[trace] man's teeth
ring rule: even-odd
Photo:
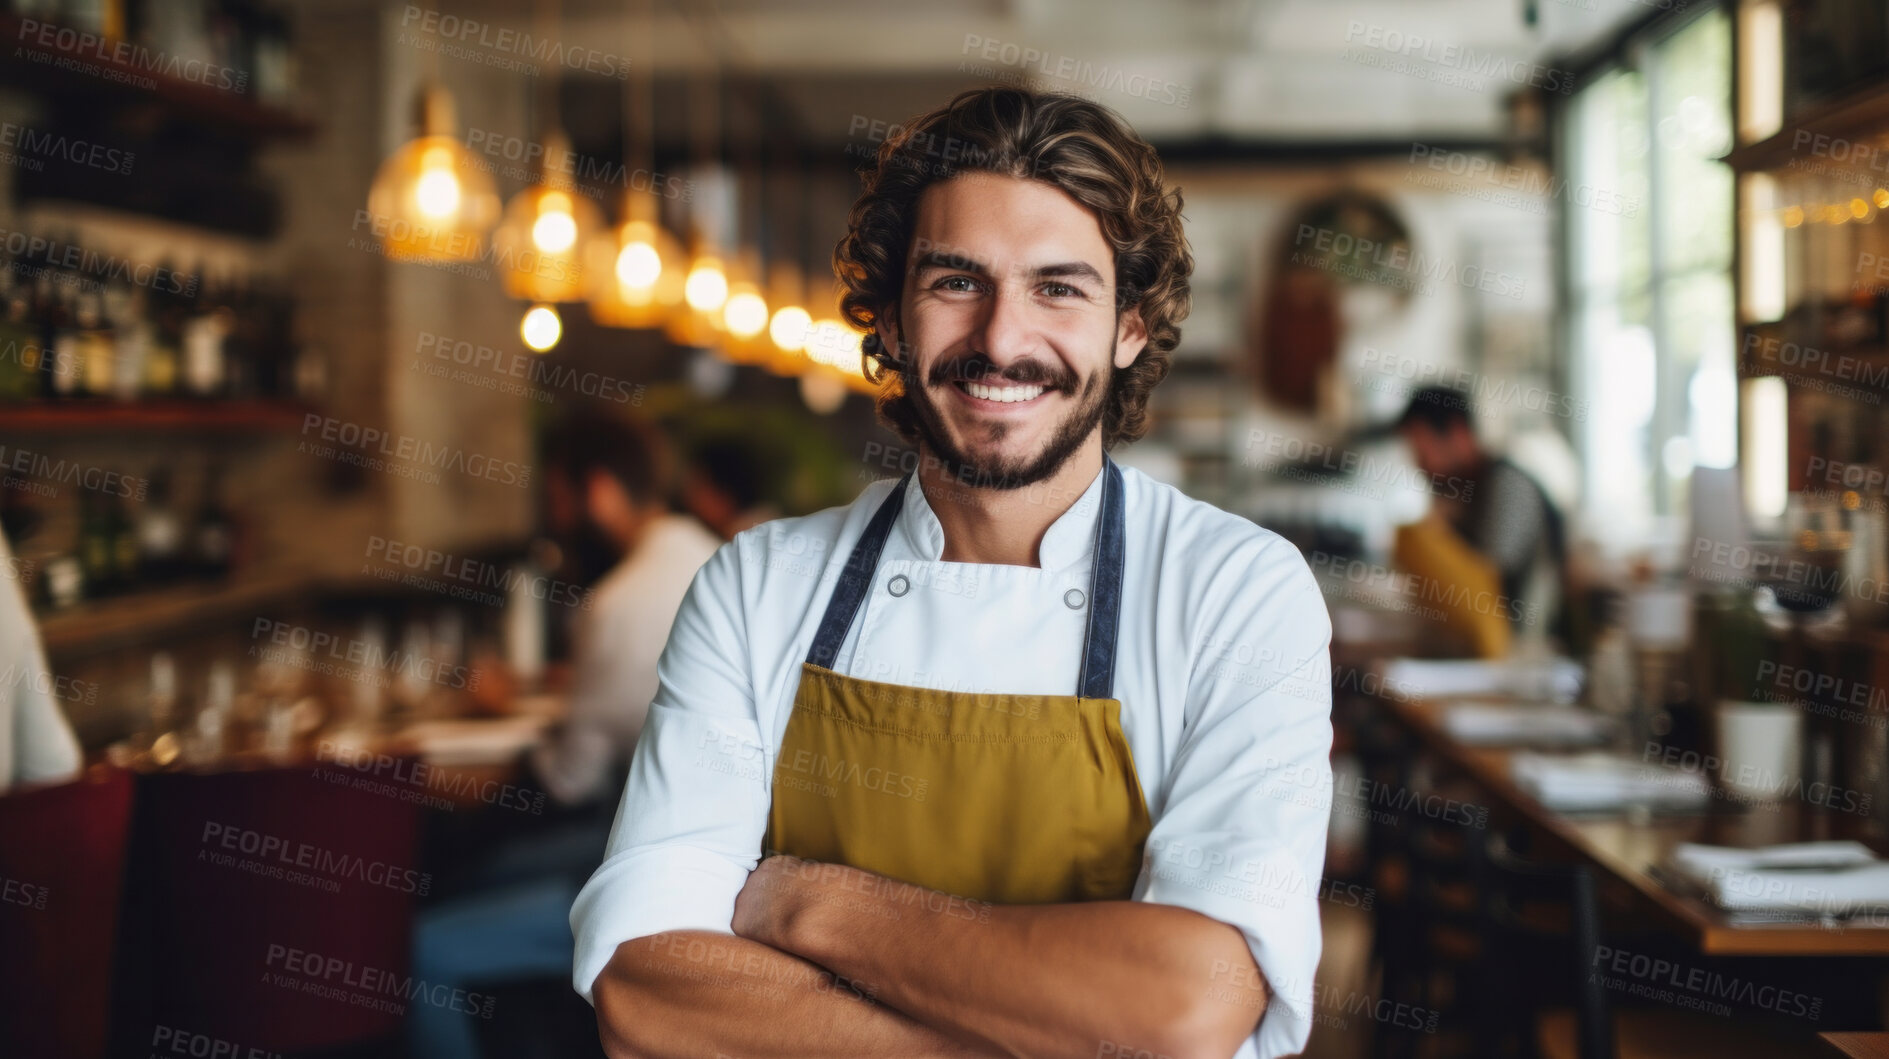
[[[965,382],[964,387],[972,397],[996,402],[1011,403],[1030,400],[1044,392],[1047,387],[1040,385],[1014,386],[992,386],[974,382]]]

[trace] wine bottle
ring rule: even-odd
[[[223,470],[217,466],[210,472],[196,522],[193,553],[196,566],[202,577],[219,578],[228,574],[231,568],[234,549],[235,526],[222,501]]]
[[[31,320],[30,291],[20,282],[11,260],[0,264],[0,400],[31,400],[41,395],[43,369],[40,342]]]
[[[161,397],[170,395],[176,389],[180,358],[184,309],[179,292],[167,289],[163,284],[154,284],[150,290],[148,303],[152,317],[153,330],[150,347],[146,350],[143,388],[145,395]],[[157,275],[166,277],[166,283],[176,283],[178,275],[167,262],[160,265]]]
[[[112,322],[114,329],[114,375],[111,396],[121,401],[135,400],[140,393],[153,339],[153,327],[148,316],[146,295],[122,278],[116,278],[108,285],[104,301],[106,317]]]
[[[181,520],[172,503],[172,478],[169,468],[158,466],[149,471],[146,499],[138,519],[137,538],[141,579],[148,583],[157,584],[173,581],[180,573],[184,557],[184,535]]]
[[[79,492],[80,519],[78,553],[85,593],[89,598],[107,595],[114,590],[113,574],[114,568],[112,534],[103,499],[97,492],[87,489]]]
[[[140,558],[136,525],[130,517],[123,494],[114,490],[106,495],[107,523],[111,546],[112,582],[118,591],[128,591],[138,587]],[[120,475],[111,480],[125,482],[125,478]]]
[[[103,397],[113,394],[116,377],[116,346],[114,333],[104,315],[102,291],[95,287],[79,290],[74,294],[72,342],[84,371],[84,390],[90,395]]]
[[[46,380],[49,396],[64,399],[81,396],[83,387],[82,366],[77,359],[77,351],[69,342],[62,350],[57,342],[64,327],[59,287],[49,265],[38,265],[33,281],[30,318],[43,359],[48,366]]]
[[[198,289],[196,298],[183,322],[181,330],[183,377],[187,393],[202,398],[221,396],[226,378],[225,342],[233,312],[220,300],[223,292],[219,285],[206,277]]]

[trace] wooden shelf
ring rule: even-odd
[[[82,97],[128,106],[157,106],[179,120],[209,125],[250,138],[298,138],[310,135],[319,127],[311,119],[283,108],[256,102],[253,81],[242,90],[189,80],[162,72],[165,56],[150,49],[62,27],[57,40],[43,44],[37,26],[52,26],[52,22],[0,14],[0,33],[11,44],[0,52],[0,83],[45,96]]]
[[[85,654],[147,639],[153,630],[177,631],[251,613],[278,600],[301,599],[324,583],[306,571],[279,571],[245,576],[225,582],[182,585],[128,596],[86,602],[69,609],[47,613],[38,619],[41,636],[48,655],[57,658]]]
[[[1740,173],[1780,168],[1796,157],[1812,159],[1797,143],[1799,133],[1805,131],[1835,137],[1876,133],[1889,123],[1889,80],[1854,91],[1846,96],[1812,108],[1794,118],[1787,118],[1779,132],[1763,140],[1735,148],[1721,160]],[[1844,168],[1844,162],[1831,162],[1835,167]]]
[[[266,432],[295,429],[309,410],[301,405],[285,401],[133,401],[80,400],[67,402],[39,402],[20,404],[0,404],[0,433],[23,432],[44,433],[118,431]]]

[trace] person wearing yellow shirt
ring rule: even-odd
[[[1425,604],[1442,610],[1450,637],[1476,657],[1495,658],[1508,654],[1514,634],[1541,624],[1558,604],[1557,580],[1566,556],[1562,518],[1541,486],[1515,463],[1487,451],[1475,432],[1469,394],[1451,387],[1429,386],[1416,391],[1394,426],[1409,446],[1413,460],[1433,483],[1431,511],[1420,521],[1399,528],[1394,548],[1396,566],[1419,579]]]

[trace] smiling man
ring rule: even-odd
[[[912,474],[868,486],[853,505],[754,527],[733,539],[697,574],[658,667],[660,680],[604,862],[574,906],[577,989],[593,1002],[613,1056],[1277,1056],[1301,1050],[1309,1033],[1320,935],[1316,900],[1331,796],[1329,618],[1307,564],[1286,540],[1114,463],[1107,451],[1144,433],[1148,395],[1165,375],[1189,301],[1190,254],[1155,152],[1107,109],[1074,97],[993,88],[964,93],[883,143],[834,260],[881,385],[879,414],[918,454]]]

